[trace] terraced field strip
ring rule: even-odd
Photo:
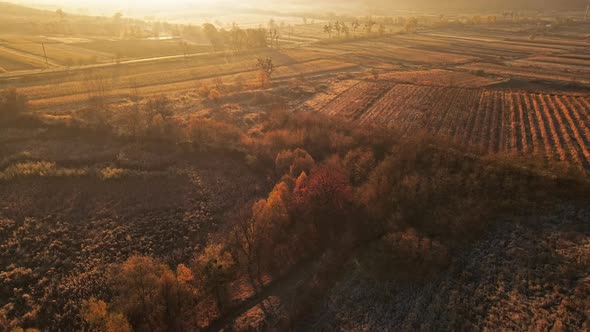
[[[342,116],[353,119],[357,119],[364,113],[366,109],[370,108],[374,102],[380,98],[391,86],[390,84],[381,82],[363,81],[354,86],[345,93],[341,95],[323,108],[322,112],[332,115]]]
[[[535,79],[554,80],[571,83],[573,79],[577,79],[581,83],[586,84],[590,84],[590,77],[584,76],[580,76],[575,73],[565,71],[557,73],[553,70],[542,68],[535,68],[511,66],[507,66],[495,64],[483,63],[476,63],[472,64],[464,65],[458,68],[471,71],[483,70],[487,73],[497,75],[509,77],[523,77]]]
[[[568,75],[567,73],[572,72],[576,72],[580,75],[585,75],[590,77],[590,61],[579,61],[582,62],[587,62],[584,64],[580,64],[549,62],[533,61],[530,59],[526,59],[524,60],[520,60],[512,61],[511,65],[519,67],[530,68],[538,68],[542,70],[547,70],[557,72],[564,72]]]
[[[455,87],[463,87],[472,88],[483,87],[500,81],[499,79],[495,79],[474,75],[466,72],[445,70],[446,69],[433,69],[429,70],[405,71],[394,71],[378,75],[380,80],[394,80],[405,83],[424,85]]]
[[[113,61],[113,56],[107,54],[81,48],[71,45],[56,43],[49,43],[44,45],[45,49],[44,52],[42,44],[32,43],[23,43],[21,44],[8,44],[6,46],[17,51],[40,57],[44,57],[46,53],[49,59],[62,64],[72,64],[81,63],[90,64],[100,62],[106,62]]]
[[[6,67],[7,69],[12,68],[15,70],[19,70],[39,68],[44,68],[46,65],[45,60],[37,56],[32,55],[24,53],[2,46],[0,46],[0,62],[4,61],[4,63],[10,63],[10,68],[7,64]]]
[[[344,93],[360,82],[359,80],[347,80],[339,81],[329,86],[326,91],[321,92],[317,93],[311,98],[302,103],[298,108],[298,110],[304,110],[319,111],[343,93]]]

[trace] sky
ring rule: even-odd
[[[321,13],[331,12],[340,13],[344,11],[351,13],[350,9],[355,8],[351,11],[361,16],[369,12],[384,13],[382,9],[391,10],[429,10],[440,11],[446,9],[505,10],[526,8],[534,10],[544,11],[566,6],[568,9],[583,10],[589,0],[7,0],[20,4],[51,9],[62,8],[66,11],[77,13],[96,15],[111,15],[119,11],[129,17],[142,18],[148,16],[154,16],[164,19],[181,15],[194,15],[200,13],[221,13],[236,12],[240,9],[258,9],[279,11],[287,13],[315,11]]]
[[[78,14],[107,16],[111,16],[115,13],[120,12],[129,17],[142,19],[147,18],[154,18],[175,23],[184,23],[199,20],[232,19],[244,9],[266,10],[284,13],[297,13],[315,11],[320,13],[333,12],[344,12],[343,8],[353,2],[362,0],[353,0],[347,1],[335,0],[209,0],[78,0],[7,0],[11,2],[32,7],[52,10],[61,9],[67,12]]]

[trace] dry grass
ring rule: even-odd
[[[486,73],[508,77],[522,77],[532,79],[538,79],[552,81],[560,81],[566,83],[571,83],[575,78],[579,83],[590,84],[590,79],[585,76],[580,76],[574,73],[560,72],[557,73],[548,69],[523,67],[499,65],[500,64],[480,63],[476,63],[462,66],[459,68],[472,71],[483,71]]]
[[[33,57],[24,56],[18,52],[0,45],[0,65],[4,67],[7,71],[26,70],[26,69],[43,68],[45,67],[45,63],[41,59]]]
[[[523,221],[509,220],[501,223],[482,241],[454,256],[449,267],[424,281],[419,281],[397,278],[404,270],[390,273],[388,281],[375,283],[362,260],[331,290],[325,306],[312,330],[342,330],[353,331],[376,330],[384,331],[445,330],[525,330],[529,328],[536,330],[585,330],[588,326],[587,312],[590,308],[587,299],[590,289],[590,248],[589,244],[590,229],[585,221],[588,217],[588,210],[567,205],[546,216],[533,215]]]
[[[501,79],[496,79],[478,76],[464,72],[439,69],[434,69],[430,70],[410,71],[396,71],[378,75],[380,80],[391,80],[408,83],[423,85],[458,87],[464,87],[473,88],[482,87],[499,82]]]
[[[6,181],[24,177],[60,177],[83,176],[88,174],[88,170],[82,169],[63,168],[59,167],[53,162],[39,161],[41,162],[32,162],[20,163],[7,167],[4,171],[0,172],[0,180]]]
[[[88,50],[74,46],[65,44],[49,43],[51,44],[45,44],[45,51],[49,59],[57,62],[63,65],[88,64],[93,64],[99,62],[112,62],[114,57],[109,54],[102,53]],[[45,55],[41,44],[9,44],[6,46],[18,51],[34,55],[40,57],[44,57]]]

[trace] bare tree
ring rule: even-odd
[[[58,9],[57,11],[56,9],[56,14],[60,19],[62,21],[64,20],[66,15],[64,11],[62,9]]]
[[[368,35],[370,35],[372,32],[372,30],[376,23],[377,22],[373,21],[371,17],[369,17],[368,16],[367,21],[364,25],[364,28]]]
[[[272,75],[274,71],[275,67],[275,65],[272,59],[273,58],[268,57],[266,58],[258,58],[257,61],[257,67],[260,69],[261,73],[261,85],[264,86],[269,82],[272,80]]]
[[[338,21],[336,21],[334,25],[334,29],[336,30],[338,37],[340,37],[342,31],[342,27],[340,22]]]
[[[186,61],[188,53],[189,53],[189,46],[187,42],[185,41],[181,41],[180,44],[181,49],[183,53],[184,59]]]
[[[333,27],[332,23],[328,23],[330,24],[325,25],[323,29],[325,33],[327,33],[329,36],[330,39],[332,34],[333,28]]]
[[[270,45],[272,49],[274,43],[275,46],[276,45],[277,50],[279,47],[279,39],[280,35],[277,29],[271,29],[273,30],[269,30],[268,35],[269,33]]]
[[[357,21],[359,20],[355,20],[353,21],[351,26],[352,26],[354,36],[356,36],[356,32],[360,25],[361,24]]]

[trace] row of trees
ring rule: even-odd
[[[357,32],[363,32],[366,36],[370,36],[376,33],[380,36],[383,36],[387,31],[387,23],[390,27],[390,31],[392,32],[395,25],[399,25],[403,26],[406,32],[414,32],[418,26],[418,19],[413,17],[410,18],[396,21],[397,24],[392,21],[387,21],[388,23],[383,22],[379,23],[368,17],[365,22],[361,23],[356,19],[348,24],[346,22],[342,21],[329,22],[323,26],[323,32],[327,34],[331,39],[334,34],[339,38],[343,37],[347,38],[354,37],[358,37]]]
[[[253,28],[243,29],[234,24],[230,30],[222,29],[218,29],[211,23],[204,24],[202,29],[204,34],[215,50],[220,50],[229,49],[237,52],[245,50],[252,49],[277,46],[278,44],[279,34],[276,29],[270,30],[262,28]]]
[[[207,317],[207,313],[200,314],[197,309],[223,311],[226,297],[225,293],[227,282],[235,278],[236,264],[231,254],[219,245],[211,245],[198,254],[188,265],[180,264],[174,269],[153,258],[142,256],[132,256],[111,276],[114,290],[116,295],[109,304],[102,300],[91,298],[82,302],[81,316],[92,331],[124,332],[131,331],[190,331],[201,324],[199,320]]]

